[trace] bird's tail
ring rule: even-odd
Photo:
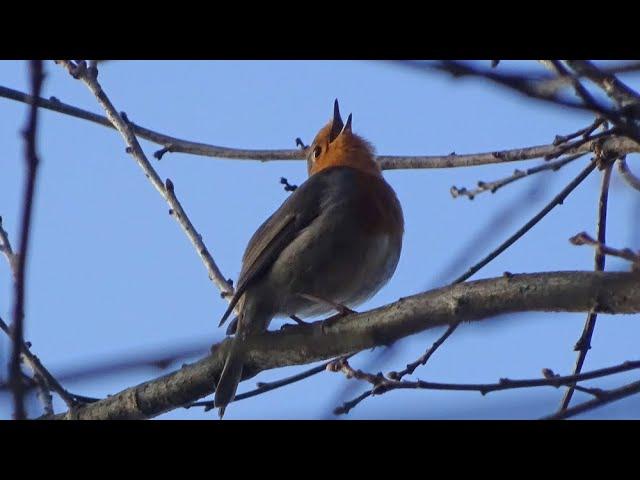
[[[242,375],[244,355],[243,335],[237,333],[232,342],[231,347],[217,385],[215,392],[214,403],[215,407],[219,408],[219,417],[222,418],[226,407],[234,399],[236,391]]]

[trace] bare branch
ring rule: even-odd
[[[640,102],[640,95],[617,78],[613,73],[604,71],[599,68],[592,62],[585,60],[566,60],[567,64],[578,74],[587,78],[600,87],[608,96],[622,107],[637,106]]]
[[[450,168],[465,167],[534,159],[557,154],[561,149],[555,145],[542,145],[524,148],[463,155],[452,154],[443,156],[433,155],[402,156],[398,155],[379,155],[377,159],[383,170],[398,169],[433,168]],[[227,159],[269,161],[292,160],[305,160],[305,151],[298,149],[268,150],[252,150],[218,146],[181,139],[154,131],[129,122],[130,127],[137,136],[166,147],[155,153],[157,157],[168,151]],[[65,114],[111,128],[115,128],[108,118],[64,103],[56,99],[46,99],[38,97],[36,101],[39,107]],[[621,136],[612,137],[611,149],[621,154],[627,153],[640,152],[640,144]],[[29,103],[33,97],[19,91],[0,86],[0,97],[22,102]],[[590,142],[566,153],[580,153],[590,151],[592,146]]]
[[[399,372],[394,371],[389,373],[389,378],[400,381],[404,376],[412,374],[418,366],[426,364],[430,358],[435,352],[455,330],[460,323],[455,323],[455,324],[448,327],[448,328],[432,345],[421,357],[414,362],[407,364],[405,369]]]
[[[636,381],[616,389],[600,391],[596,398],[585,402],[564,410],[560,410],[553,414],[542,418],[546,420],[561,419],[566,419],[616,401],[638,393],[640,392],[640,381]]]
[[[127,152],[132,155],[151,183],[170,206],[170,211],[193,245],[208,271],[209,277],[226,297],[234,291],[220,271],[204,243],[201,236],[195,229],[175,196],[173,185],[171,181],[167,180],[166,187],[147,159],[135,135],[135,131],[128,120],[119,114],[97,81],[97,68],[87,68],[85,63],[81,62],[76,65],[69,61],[61,60],[62,66],[67,69],[74,78],[80,79],[95,96],[100,104],[104,109],[110,122],[122,135],[127,145]]]
[[[616,249],[594,239],[585,232],[582,232],[570,238],[570,242],[575,245],[591,245],[596,247],[602,254],[618,257],[632,262],[636,270],[640,270],[640,251],[637,253],[628,248],[622,249]]]
[[[533,274],[524,274],[477,281],[442,288],[405,298],[393,303],[370,311],[348,315],[327,325],[320,321],[304,326],[293,326],[283,331],[266,333],[247,340],[243,380],[249,379],[264,370],[325,360],[378,346],[390,344],[396,340],[430,328],[462,321],[482,320],[501,314],[530,311],[589,311],[593,305],[593,298],[599,298],[597,311],[611,313],[640,313],[640,272],[553,272]],[[228,339],[213,347],[210,356],[162,377],[127,389],[104,400],[78,408],[73,417],[83,419],[121,419],[150,418],[183,406],[211,393],[222,369],[230,343]],[[54,418],[69,418],[66,413]]]
[[[545,386],[551,386],[557,388],[564,385],[569,385],[581,381],[599,378],[640,368],[640,361],[628,361],[621,364],[584,373],[564,376],[556,375],[544,368],[544,378],[528,379],[516,379],[502,378],[496,383],[472,384],[419,381],[400,381],[388,378],[381,374],[371,374],[352,368],[346,359],[340,358],[330,363],[327,370],[343,373],[347,378],[362,380],[374,385],[373,395],[380,395],[393,390],[404,389],[418,389],[456,391],[475,391],[484,395],[497,391]]]
[[[52,390],[56,392],[66,404],[68,408],[72,409],[78,404],[73,395],[63,388],[56,378],[48,371],[40,361],[38,357],[31,352],[29,346],[23,341],[21,345],[21,354],[31,370],[34,372],[34,377],[38,377],[43,383],[42,387],[48,391]],[[7,324],[0,317],[0,329],[11,337],[11,331]],[[35,382],[39,384],[38,378],[34,378]]]
[[[565,76],[562,75],[555,78],[547,79],[540,79],[537,88],[541,91],[546,91],[553,94],[562,88],[571,84],[574,79],[584,78],[586,76],[576,72],[572,73],[568,71],[569,75]],[[640,68],[640,62],[629,62],[627,63],[621,64],[601,69],[601,71],[608,74],[612,74],[637,72]],[[546,60],[538,60],[541,64],[553,72],[557,72],[556,66],[553,63],[558,61]],[[522,76],[531,78],[535,78],[536,74],[535,72],[531,72]]]
[[[636,141],[640,141],[640,128],[633,122],[629,122],[622,113],[606,106],[597,101],[584,87],[578,86],[579,82],[575,78],[571,80],[583,102],[568,101],[561,97],[557,91],[550,91],[542,85],[539,79],[527,78],[521,75],[503,74],[492,71],[484,71],[476,69],[462,62],[452,61],[442,61],[433,64],[429,63],[422,63],[406,62],[404,63],[415,68],[444,71],[456,77],[469,76],[484,78],[504,87],[511,89],[527,96],[562,106],[594,112],[619,127],[623,133]]]
[[[474,189],[470,190],[464,187],[460,188],[452,186],[450,190],[452,197],[456,198],[460,196],[465,196],[472,200],[480,193],[489,191],[494,193],[503,187],[518,180],[539,172],[552,170],[556,171],[560,169],[565,165],[585,155],[585,153],[580,153],[550,162],[546,162],[538,166],[523,170],[516,169],[511,176],[488,182],[478,181],[478,187]]]
[[[618,161],[618,171],[627,183],[633,188],[640,191],[640,178],[633,174],[630,170],[626,162],[626,157],[621,157]]]
[[[606,228],[608,196],[612,167],[612,163],[608,163],[604,169],[599,200],[597,228],[598,242],[603,245],[606,241]],[[587,315],[582,334],[575,346],[574,350],[578,351],[578,355],[573,372],[578,375],[581,371],[588,351],[591,347],[591,342],[597,318],[597,311],[591,310]],[[605,266],[605,257],[600,248],[596,248],[594,262],[594,271],[603,271]],[[560,409],[563,410],[569,406],[575,388],[569,388],[564,393]]]
[[[31,105],[25,130],[24,129],[25,147],[24,154],[26,169],[19,247],[15,277],[13,320],[12,331],[12,351],[10,363],[10,383],[12,387],[14,402],[14,418],[18,420],[26,418],[26,414],[24,406],[24,387],[22,382],[21,361],[21,351],[23,343],[23,336],[24,308],[26,284],[25,276],[34,199],[37,170],[39,161],[36,149],[36,141],[38,121],[38,109],[36,105]],[[32,96],[39,97],[44,77],[42,61],[30,61],[30,76]]]
[[[334,415],[345,415],[349,413],[352,409],[364,400],[369,397],[373,395],[374,389],[371,389],[364,392],[357,397],[349,401],[344,402],[341,406],[337,407],[333,411]]]
[[[594,150],[597,145],[601,145],[604,152],[611,155],[621,155],[640,151],[640,144],[625,136],[614,134],[607,134],[605,141],[598,138],[587,141],[582,141],[576,146],[568,146],[550,144],[517,149],[497,151],[483,153],[460,155],[453,153],[447,156],[391,156],[379,155],[377,159],[383,170],[423,168],[450,168],[467,167],[527,160],[539,158],[551,159],[564,154],[571,154],[586,153]]]
[[[551,211],[555,207],[562,204],[567,197],[595,168],[597,164],[595,158],[591,163],[537,214],[521,228],[505,241],[497,248],[455,280],[453,283],[462,282],[469,278],[499,255],[519,239]]]
[[[601,125],[605,124],[605,120],[597,116],[592,124],[587,126],[572,133],[564,136],[558,135],[555,138],[553,144],[556,145],[565,144],[570,141],[580,136],[585,140],[592,139],[591,134]]]
[[[578,97],[582,99],[584,105],[593,110],[597,111],[599,106],[596,100],[582,84],[579,79],[572,75],[570,71],[558,60],[543,60],[543,64],[557,73],[560,78],[565,78],[571,83]]]
[[[52,399],[51,400],[50,390],[55,390],[65,402],[70,409],[76,405],[72,395],[67,392],[42,364],[36,356],[31,353],[28,345],[23,341],[21,347],[22,358],[33,372],[33,380],[38,388],[40,398],[44,406],[45,414],[53,414]],[[2,219],[0,216],[0,248],[6,256],[15,281],[17,281],[18,276],[17,265],[18,261],[17,259],[18,255],[14,254],[7,233],[2,226]],[[0,317],[0,328],[12,339],[12,334],[10,329],[6,323]],[[0,385],[0,390],[12,386],[11,380],[6,386]]]
[[[446,330],[430,347],[424,354],[415,361],[406,365],[405,369],[399,372],[392,371],[388,373],[388,377],[393,380],[401,380],[405,375],[412,374],[418,366],[424,366],[437,350],[457,328],[461,324],[458,322],[449,326]],[[336,415],[346,414],[363,400],[374,394],[375,388],[372,388],[353,399],[345,402],[340,406],[334,409],[333,413]]]
[[[185,358],[199,357],[207,353],[211,347],[211,342],[200,341],[167,349],[160,349],[139,354],[125,355],[118,355],[111,359],[91,362],[85,361],[75,362],[73,367],[65,369],[56,370],[55,378],[60,382],[78,381],[84,379],[119,373],[134,369],[149,368],[157,370],[164,370],[179,360]],[[70,397],[78,399],[83,396],[68,392]],[[9,386],[0,383],[0,392]]]
[[[300,373],[277,381],[266,383],[258,382],[256,389],[236,395],[232,401],[235,402],[262,394],[297,382],[313,376],[326,370],[329,364],[335,360],[331,360],[320,365],[304,371]],[[186,408],[197,407],[204,407],[205,412],[215,408],[215,405],[213,401],[203,401],[199,402],[195,402],[185,407]]]

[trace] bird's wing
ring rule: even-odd
[[[220,321],[219,327],[224,323],[251,282],[266,272],[280,254],[303,229],[307,227],[320,212],[320,199],[325,186],[322,176],[314,176],[295,190],[276,212],[260,226],[251,239],[243,257],[243,265],[235,291],[228,308]]]

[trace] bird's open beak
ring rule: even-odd
[[[339,135],[342,131],[344,127],[344,123],[343,122],[340,114],[338,100],[336,99],[334,103],[334,113],[333,115],[332,126],[329,137],[329,143],[333,142]]]

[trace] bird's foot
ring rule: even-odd
[[[292,315],[288,318],[290,318],[296,323],[294,324],[289,323],[283,324],[280,328],[280,330],[286,330],[286,329],[294,327],[298,325],[308,325],[309,323],[302,320],[298,317],[294,315]]]
[[[323,304],[331,307],[337,311],[337,312],[343,316],[352,313],[356,313],[355,311],[344,305],[324,298],[309,294],[298,294],[302,297],[306,299],[319,304]]]
[[[341,308],[336,308],[338,311],[338,313],[326,319],[322,323],[322,330],[325,334],[325,329],[330,327],[337,321],[344,317],[354,313],[358,313],[358,312],[347,307],[343,305],[340,305]]]

